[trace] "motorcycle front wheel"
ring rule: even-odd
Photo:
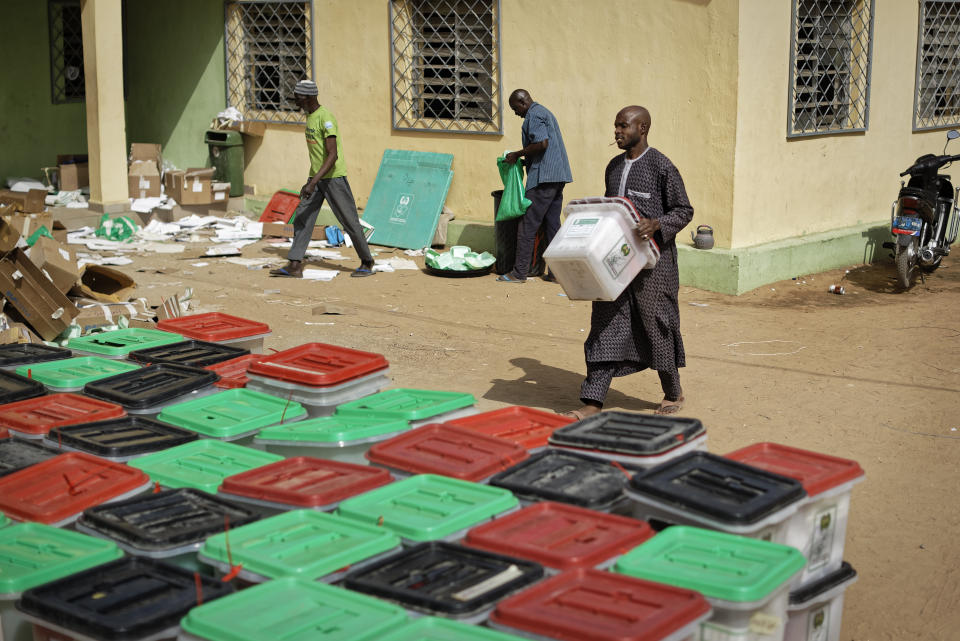
[[[895,260],[897,272],[897,278],[899,286],[903,289],[909,289],[915,282],[917,262],[916,241],[914,240],[912,244],[908,246],[897,244],[895,254]]]

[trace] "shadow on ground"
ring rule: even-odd
[[[523,370],[523,374],[515,379],[493,379],[491,388],[482,396],[486,399],[517,405],[554,408],[558,411],[565,411],[580,407],[578,396],[584,374],[550,366],[532,358],[519,357],[510,360],[511,364]],[[607,409],[620,409],[628,411],[643,411],[656,409],[660,403],[632,397],[611,389],[604,404]]]

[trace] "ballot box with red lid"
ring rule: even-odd
[[[518,444],[471,430],[445,424],[435,423],[405,432],[370,447],[365,456],[373,464],[386,468],[398,476],[406,476],[423,473],[436,474],[482,483],[494,475],[528,458],[529,452]]]
[[[389,385],[389,365],[384,355],[320,343],[309,343],[263,357],[252,363],[247,370],[248,388],[299,402],[306,408],[310,416],[328,416],[333,414],[338,405],[376,393]]]
[[[158,329],[176,333],[188,338],[203,341],[225,344],[245,349],[257,354],[263,353],[263,340],[272,333],[268,324],[218,312],[211,312],[160,320],[157,325]]]
[[[0,406],[0,424],[4,425],[15,438],[43,439],[51,429],[71,425],[122,417],[126,415],[125,409],[120,405],[72,393],[57,393],[24,400]]]
[[[726,457],[767,471],[800,481],[806,491],[807,495],[791,518],[784,543],[800,550],[807,559],[807,563],[795,585],[809,584],[839,570],[842,564],[845,538],[849,515],[852,486],[865,479],[864,471],[856,461],[774,443],[757,443],[726,455]]]
[[[249,380],[247,372],[251,364],[263,357],[258,354],[249,354],[211,365],[204,368],[217,374],[221,377],[214,385],[219,388],[226,389],[245,388]]]
[[[711,606],[703,596],[695,591],[593,569],[574,569],[551,577],[499,603],[487,622],[490,627],[527,638],[548,641],[693,641],[697,636],[701,623],[711,615]]]
[[[578,568],[605,568],[613,564],[618,557],[652,537],[656,533],[646,522],[625,516],[610,514],[559,502],[545,501],[524,508],[471,529],[463,541],[465,545],[538,562],[553,573]]]
[[[523,406],[511,406],[447,421],[446,424],[469,429],[517,443],[534,454],[547,446],[550,435],[557,429],[574,422],[574,419],[558,414]]]
[[[297,509],[312,509],[322,511],[333,511],[341,501],[392,482],[392,477],[388,471],[381,468],[311,457],[302,456],[283,460],[227,477],[219,488],[218,495],[251,506],[266,515]]]
[[[140,470],[121,463],[112,462],[86,453],[72,452],[59,455],[16,472],[0,479],[0,511],[16,521],[38,522],[59,527],[73,523],[86,509],[108,502],[130,498],[148,489],[150,485],[150,478]]]

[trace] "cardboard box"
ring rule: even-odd
[[[62,191],[75,191],[89,186],[89,168],[87,155],[81,155],[74,154],[70,155],[57,155],[57,163],[59,170],[59,189]]]
[[[65,226],[61,221],[54,219],[50,231],[54,239],[58,242],[65,245],[67,244],[67,230]]]
[[[263,237],[273,236],[278,237],[292,238],[294,235],[293,225],[281,223],[263,223],[262,232]],[[314,228],[311,234],[311,240],[326,240],[325,226],[319,225]]]
[[[211,184],[212,204],[213,202],[211,209],[215,209],[223,211],[227,211],[230,198],[229,194],[231,186],[231,183],[227,182],[212,182]]]
[[[29,259],[21,249],[15,249],[0,258],[0,292],[6,299],[20,314],[26,324],[44,340],[53,340],[69,326],[71,320],[79,314],[76,307]]]
[[[161,172],[162,164],[161,145],[146,143],[132,143],[128,169],[128,189],[130,198],[136,198],[157,197],[161,195]]]
[[[35,214],[13,213],[14,208],[0,208],[0,215],[6,224],[10,226],[26,240],[31,236],[41,227],[46,227],[49,232],[53,227],[53,219],[52,214],[48,213]]]
[[[40,189],[32,189],[26,192],[19,192],[5,189],[0,191],[0,204],[12,205],[20,211],[26,213],[40,213],[45,211],[45,199],[47,195],[47,191]]]
[[[22,241],[22,235],[10,224],[9,224],[6,217],[0,217],[0,253],[5,253],[10,251],[20,244],[26,244],[25,240]]]
[[[40,237],[26,253],[30,260],[48,276],[60,292],[66,293],[76,284],[80,276],[80,270],[77,265],[76,255],[71,248],[62,245],[52,238]]]
[[[79,296],[107,303],[126,303],[131,296],[132,290],[136,288],[136,282],[124,273],[106,266],[91,264],[85,264],[80,273],[80,283],[71,290],[72,295]]]
[[[212,183],[214,168],[192,168],[185,170],[179,170],[168,172],[165,182],[166,194],[180,205],[210,204],[214,202],[213,198]]]
[[[20,323],[11,323],[9,327],[0,331],[0,344],[21,343],[39,343],[43,340],[26,326]]]

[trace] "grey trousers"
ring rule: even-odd
[[[329,202],[332,211],[345,232],[349,235],[363,265],[373,265],[374,261],[362,231],[354,197],[346,177],[337,177],[320,180],[313,194],[300,201],[294,215],[294,237],[287,259],[300,261],[304,258],[318,214],[325,200]]]
[[[548,246],[560,228],[560,219],[562,208],[562,196],[565,183],[560,182],[542,183],[531,189],[526,191],[526,197],[532,201],[526,212],[520,219],[518,226],[515,263],[511,275],[520,280],[525,280],[535,258],[536,236],[540,227],[545,226],[544,241]]]

